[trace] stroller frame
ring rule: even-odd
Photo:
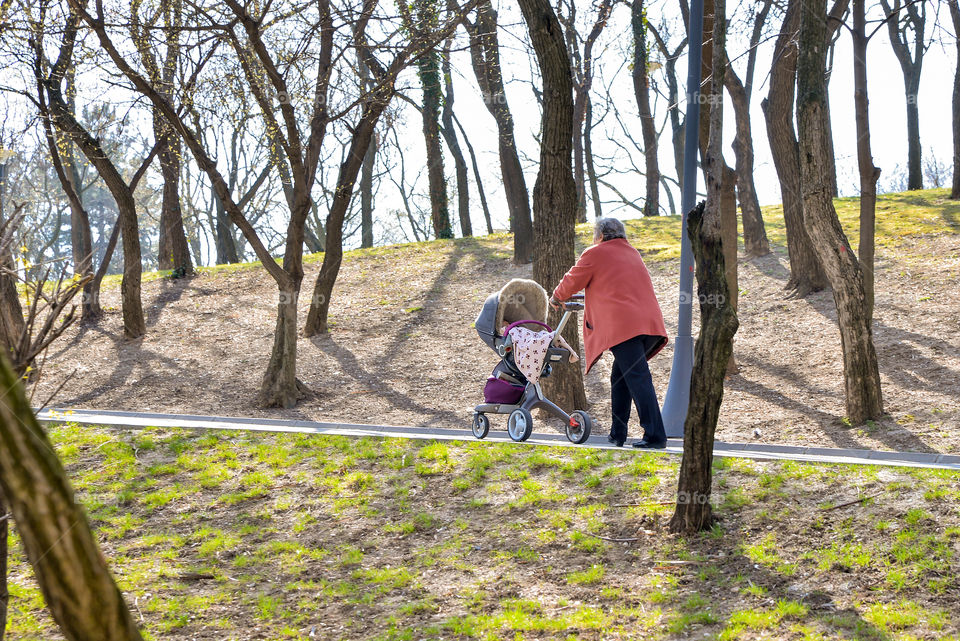
[[[545,397],[539,382],[533,383],[528,380],[517,404],[493,403],[483,403],[476,406],[474,410],[472,429],[474,436],[482,440],[489,431],[489,420],[485,414],[509,415],[507,429],[508,434],[512,440],[519,442],[527,440],[532,433],[533,423],[531,410],[542,409],[564,421],[567,439],[576,444],[582,444],[589,438],[592,428],[592,419],[586,411],[576,410],[569,414]],[[572,296],[570,301],[563,303],[564,313],[555,330],[556,336],[562,332],[571,315],[584,309],[583,295]],[[548,376],[551,363],[560,362],[570,354],[567,349],[550,346],[543,367]]]

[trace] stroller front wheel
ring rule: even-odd
[[[566,435],[569,440],[575,444],[582,444],[589,438],[592,428],[592,420],[587,412],[580,410],[572,412],[566,426]]]
[[[507,429],[509,435],[511,439],[517,442],[521,442],[527,440],[532,433],[533,427],[533,421],[531,413],[527,409],[519,408],[509,414]]]
[[[478,439],[482,439],[486,437],[489,431],[490,423],[486,415],[476,412],[473,417],[472,426],[472,434]]]

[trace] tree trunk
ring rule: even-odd
[[[790,0],[781,30],[774,49],[769,95],[762,103],[773,161],[779,178],[791,275],[785,287],[793,296],[804,297],[825,287],[827,280],[804,225],[801,186],[799,147],[794,127],[794,96],[796,81],[797,49],[795,35],[799,27],[801,2],[797,0]]]
[[[367,150],[371,142],[377,122],[389,101],[389,96],[373,96],[365,105],[359,122],[355,128],[350,147],[345,160],[341,166],[333,201],[326,222],[326,239],[324,257],[314,289],[312,300],[304,328],[304,335],[308,337],[328,332],[329,304],[342,261],[343,249],[342,245],[343,223],[351,199],[353,186]]]
[[[579,224],[587,222],[586,213],[586,199],[584,173],[583,119],[576,119],[574,124],[572,144],[576,198],[576,220]],[[574,118],[578,116],[575,113]]]
[[[297,306],[301,282],[291,279],[286,289],[280,289],[277,311],[277,319],[274,336],[274,342],[269,362],[261,383],[260,404],[265,407],[293,408],[304,395],[306,388],[296,378],[297,332]]]
[[[377,145],[376,136],[373,136],[365,153],[361,169],[360,180],[361,210],[361,247],[366,248],[373,247],[374,242],[373,225],[373,179],[374,167],[377,151]],[[358,60],[358,66],[360,73],[361,86],[363,91],[370,91],[372,83],[368,69],[362,60]]]
[[[493,233],[493,229],[491,215],[488,206],[474,149],[458,119],[454,114],[453,118],[467,147],[470,158],[479,197],[484,216],[487,231],[488,235]]]
[[[532,262],[534,242],[532,221],[527,189],[514,137],[514,124],[507,100],[502,78],[497,31],[497,14],[489,0],[484,0],[478,5],[476,22],[472,24],[465,19],[463,23],[470,37],[471,62],[485,105],[495,120],[498,128],[498,148],[502,178],[510,216],[510,228],[514,235],[514,262],[519,265]]]
[[[833,290],[841,336],[844,366],[847,416],[852,423],[859,424],[866,420],[879,418],[883,413],[878,365],[872,338],[872,329],[866,315],[863,273],[842,229],[833,205],[827,171],[829,167],[824,115],[825,30],[826,0],[805,0],[801,12],[798,65],[798,90],[797,111],[804,204],[804,221]]]
[[[70,641],[139,641],[141,636],[92,534],[84,511],[76,502],[72,488],[49,440],[33,414],[22,387],[3,354],[0,358],[0,383],[7,392],[5,402],[0,405],[0,487],[16,522],[24,549],[51,614],[66,639]]]
[[[867,324],[872,326],[874,303],[874,268],[876,187],[880,174],[880,169],[873,164],[870,136],[866,57],[868,41],[866,35],[865,0],[853,0],[853,15],[854,27],[852,32],[853,42],[854,91],[858,162],[860,178],[860,234],[858,254],[863,271],[865,301],[864,302]]]
[[[55,166],[61,163],[62,169],[58,170],[58,175],[62,172],[61,180],[71,208],[71,239],[73,251],[74,273],[85,276],[93,274],[94,255],[92,241],[92,234],[89,217],[82,203],[81,180],[73,144],[67,140],[63,140],[63,153],[51,148],[51,157]],[[99,283],[91,279],[83,288],[81,304],[81,321],[91,321],[102,317]],[[75,68],[70,68],[65,75],[67,107],[72,114],[76,115],[75,90]],[[48,143],[56,145],[56,138],[51,130]]]
[[[373,222],[373,172],[377,149],[375,137],[365,153],[361,171],[360,183],[361,205],[361,247],[366,248],[374,247]]]
[[[926,12],[926,3],[917,3],[909,1],[894,0],[892,7],[887,0],[880,0],[884,11],[889,17],[886,21],[890,43],[901,67],[904,84],[906,104],[908,147],[908,190],[923,189],[921,148],[919,126],[918,93],[924,53],[928,45],[924,39]],[[910,37],[911,31],[913,36],[913,51],[910,50]]]
[[[158,154],[163,182],[159,240],[158,245],[158,261],[160,270],[173,270],[175,274],[182,276],[195,273],[189,246],[185,233],[179,191],[182,153],[179,140],[158,111],[154,109],[154,129],[155,135],[161,146]]]
[[[8,358],[10,353],[18,343],[24,331],[25,325],[22,308],[17,288],[16,271],[12,252],[14,244],[12,230],[9,230],[11,241],[0,255],[0,346]],[[2,219],[3,204],[2,199],[5,190],[6,174],[6,168],[0,165],[0,225],[7,221]]]
[[[571,166],[571,154],[573,115],[573,89],[569,59],[559,22],[548,0],[520,0],[519,4],[530,33],[543,80],[544,111],[542,117],[542,134],[540,150],[540,167],[534,190],[534,228],[536,243],[533,278],[550,291],[558,283],[575,260],[576,189]],[[556,369],[554,375],[544,381],[544,388],[548,396],[561,407],[567,410],[587,407],[581,367],[565,367]],[[564,336],[571,345],[579,345],[579,332],[576,323],[568,323]],[[548,322],[554,324],[559,320],[559,313],[552,310]]]
[[[432,225],[437,239],[452,238],[453,234],[449,218],[447,194],[439,127],[439,117],[441,98],[439,63],[437,51],[429,51],[418,62],[418,69],[423,91],[423,107],[421,111],[424,137],[426,146],[427,166]]]
[[[591,194],[591,201],[593,206],[595,218],[601,218],[603,214],[598,185],[598,180],[595,168],[592,147],[593,110],[592,105],[592,100],[588,98],[586,109],[583,140],[584,140],[584,155],[586,168]]]
[[[7,625],[9,601],[9,593],[7,577],[8,573],[8,548],[9,526],[9,516],[7,512],[6,502],[1,488],[0,491],[0,535],[0,641],[4,641]]]
[[[704,0],[704,26],[703,41],[702,78],[708,79],[703,85],[703,94],[711,97],[701,105],[699,127],[699,143],[705,179],[708,180],[706,158],[708,153],[712,122],[713,107],[719,105],[722,113],[723,79],[725,75],[726,63],[726,52],[721,50],[721,68],[717,69],[713,55],[714,43],[721,41],[714,36],[714,24],[715,14],[719,16],[719,21],[725,23],[725,17],[714,5],[713,0]],[[719,170],[722,174],[715,177],[719,190],[718,205],[720,209],[719,221],[721,225],[726,260],[725,265],[729,295],[728,299],[735,312],[738,302],[737,205],[735,188],[736,174],[725,162],[721,147],[714,153],[721,165]],[[728,374],[735,374],[738,370],[734,357],[731,353],[727,369]],[[715,96],[714,89],[714,82],[717,78],[721,81]]]
[[[919,190],[923,189],[922,167],[918,101],[920,74],[918,69],[915,74],[904,75],[906,98],[908,144],[908,190]]]
[[[694,368],[692,372],[689,407],[684,427],[684,449],[678,484],[677,506],[669,527],[672,532],[690,534],[712,527],[713,518],[710,500],[712,489],[712,461],[714,437],[723,395],[724,374],[732,357],[732,339],[738,327],[738,320],[728,287],[729,279],[725,256],[729,254],[724,231],[723,208],[724,181],[733,178],[723,159],[722,148],[724,75],[726,66],[725,41],[725,0],[714,0],[712,32],[704,35],[712,42],[710,65],[713,71],[711,87],[709,132],[704,161],[707,189],[707,201],[688,213],[687,228],[695,260],[701,316],[700,332],[694,350]]]
[[[956,41],[957,58],[953,89],[952,104],[953,157],[953,180],[950,199],[960,199],[960,3],[956,0],[948,0],[949,7],[955,34],[957,34]]]
[[[632,75],[635,97],[638,105],[644,148],[646,176],[646,194],[644,206],[644,216],[659,216],[659,191],[660,173],[658,161],[658,144],[656,126],[651,107],[648,70],[649,58],[646,40],[646,27],[643,12],[643,0],[634,0],[631,4],[631,25],[634,42],[633,66]]]
[[[231,229],[231,221],[222,201],[214,188],[211,186],[212,196],[215,200],[216,214],[216,231],[215,235],[216,251],[216,261],[218,265],[223,264],[231,264],[240,262],[236,242]]]
[[[744,87],[732,68],[728,68],[725,77],[725,83],[735,112],[736,134],[732,144],[736,159],[736,178],[737,194],[740,205],[743,228],[744,247],[747,256],[762,256],[770,253],[769,245],[754,182],[754,156],[752,132],[750,119],[749,98]]]
[[[699,300],[704,301],[700,305],[701,319],[699,333],[694,350],[694,363],[691,380],[690,401],[684,428],[684,451],[679,472],[677,505],[669,525],[671,532],[689,534],[711,528],[714,522],[710,500],[712,489],[712,463],[715,432],[724,391],[723,383],[728,363],[732,355],[732,341],[739,324],[735,310],[727,302],[728,293],[719,220],[709,220],[718,216],[718,212],[705,215],[703,202],[687,215],[688,236],[691,240],[695,260]]]
[[[442,133],[448,148],[454,160],[456,173],[458,196],[458,210],[462,237],[473,236],[469,205],[468,169],[457,139],[453,121],[453,114],[454,94],[450,64],[450,50],[452,46],[452,38],[448,38],[444,47],[442,61],[442,71],[444,79],[445,91],[441,116],[443,125]]]
[[[132,190],[109,159],[97,139],[93,138],[76,120],[67,107],[58,88],[48,81],[45,87],[54,124],[79,147],[103,180],[115,201],[118,209],[118,217],[123,245],[123,274],[121,284],[122,312],[125,336],[131,339],[140,337],[147,332],[141,302],[141,253],[136,206]]]

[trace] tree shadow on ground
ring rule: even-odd
[[[113,348],[110,353],[116,358],[113,369],[108,375],[99,377],[102,382],[94,388],[71,397],[62,399],[58,403],[70,406],[95,400],[106,393],[120,388],[125,385],[132,374],[138,369],[145,373],[144,378],[149,378],[157,363],[180,372],[185,369],[174,360],[157,353],[142,349],[142,339],[130,340],[119,334],[108,331],[97,325],[87,325],[83,331],[94,331],[109,339]],[[136,351],[138,355],[125,357],[124,351]],[[62,351],[69,349],[68,345],[63,347]],[[91,363],[89,367],[99,366]]]
[[[743,392],[765,400],[804,417],[813,422],[836,447],[854,449],[868,449],[862,442],[858,441],[850,430],[840,422],[839,417],[791,398],[781,391],[772,389],[759,382],[750,380],[741,373],[730,377],[726,383],[729,388]],[[933,453],[940,453],[911,432],[907,451]],[[882,428],[871,435],[884,442],[891,441],[891,449],[902,450],[904,438],[899,436],[894,440]]]
[[[487,249],[474,239],[465,239],[456,243],[428,289],[419,295],[419,301],[422,305],[418,313],[410,314],[404,322],[391,326],[387,349],[377,357],[375,366],[366,365],[331,334],[316,336],[310,339],[317,349],[335,359],[346,374],[374,392],[397,409],[424,415],[430,419],[420,422],[421,427],[441,421],[457,424],[464,422],[464,417],[455,412],[425,405],[416,401],[408,394],[395,390],[384,381],[391,375],[390,367],[400,355],[415,350],[424,354],[425,381],[435,382],[433,378],[426,375],[433,366],[429,361],[429,343],[418,337],[419,345],[412,345],[411,341],[422,327],[436,325],[445,320],[440,317],[443,313],[443,295],[462,258],[470,253],[485,261],[489,259]]]
[[[728,531],[723,533],[722,538],[713,538],[705,533],[687,540],[688,549],[702,558],[717,560],[713,565],[723,568],[718,577],[731,576],[741,579],[744,587],[753,586],[764,593],[766,606],[761,602],[758,607],[743,610],[774,611],[779,604],[790,601],[803,605],[805,610],[783,618],[777,625],[781,633],[786,633],[795,626],[825,625],[835,634],[839,632],[852,633],[855,639],[875,641],[889,641],[893,639],[890,634],[864,619],[859,612],[851,608],[841,609],[837,601],[842,596],[842,588],[825,589],[811,586],[804,581],[816,578],[809,576],[798,579],[795,575],[782,573],[741,553],[729,555],[730,541],[734,534]],[[718,589],[731,589],[726,585],[719,585],[711,580],[715,575],[703,563],[690,566],[691,570],[684,570],[679,585],[700,594],[708,595]],[[743,609],[727,612],[711,611],[718,626],[731,632],[738,631],[734,636],[720,636],[720,638],[740,638],[740,635],[760,632],[734,618]],[[735,516],[724,514],[721,523],[738,520]],[[732,531],[739,523],[729,523]],[[777,627],[771,630],[777,637]],[[745,616],[742,621],[750,621]]]

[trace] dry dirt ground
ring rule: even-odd
[[[465,428],[496,357],[479,339],[471,325],[485,297],[513,277],[530,277],[532,268],[511,265],[508,237],[497,236],[351,252],[345,259],[331,309],[332,333],[299,341],[298,376],[314,393],[292,410],[257,408],[257,391],[272,344],[277,292],[272,281],[260,266],[231,267],[180,280],[158,278],[144,284],[143,298],[149,332],[138,340],[123,339],[117,282],[104,288],[105,317],[99,324],[74,327],[49,351],[33,403],[69,407]],[[782,292],[789,273],[785,247],[764,258],[740,261],[740,327],[734,343],[740,372],[728,378],[717,438],[723,440],[933,452],[960,452],[960,306],[957,285],[960,268],[960,235],[945,234],[903,240],[896,248],[880,247],[877,259],[875,333],[887,418],[864,426],[845,425],[840,339],[830,291],[791,301]],[[677,260],[648,262],[671,337],[676,333]],[[609,426],[609,374],[611,359],[608,353],[587,378],[587,397],[600,434]],[[650,365],[661,401],[666,390],[672,362],[672,342]],[[308,263],[304,291],[310,292],[320,263]],[[634,415],[630,434],[642,433]],[[301,319],[306,318],[307,295],[301,302]],[[493,429],[504,429],[503,421],[494,418]],[[541,422],[539,430],[560,429]]]

